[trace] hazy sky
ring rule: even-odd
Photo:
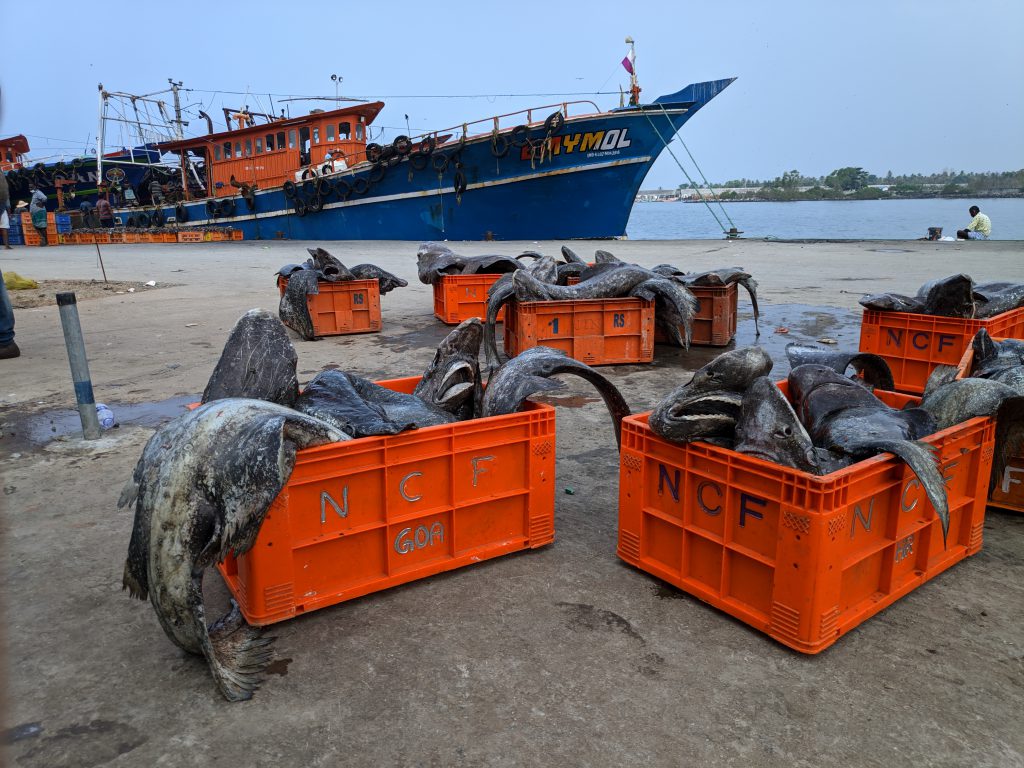
[[[401,2],[351,3],[219,2],[5,3],[0,135],[27,134],[35,156],[64,151],[71,157],[95,140],[98,86],[141,94],[161,89],[171,76],[198,90],[186,95],[186,103],[202,103],[216,120],[222,106],[269,106],[266,97],[220,96],[215,91],[334,96],[333,72],[343,77],[341,95],[384,99],[388,104],[377,121],[389,137],[406,132],[405,113],[414,133],[571,98],[592,99],[602,108],[616,106],[618,95],[530,96],[536,94],[616,92],[629,81],[621,65],[627,33],[637,40],[637,69],[645,100],[652,100],[692,82],[734,76],[740,78],[685,125],[681,135],[709,179],[772,178],[791,169],[818,176],[844,165],[861,166],[879,175],[943,170],[994,171],[1024,169],[1024,4],[1023,0],[806,2],[753,0],[645,2]],[[685,180],[674,160],[665,152],[643,186],[673,186]],[[672,148],[693,174],[686,152],[674,142]],[[193,121],[190,132],[205,132],[205,126]],[[292,115],[304,107],[291,101]]]

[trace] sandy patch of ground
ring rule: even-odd
[[[123,281],[112,281],[105,283],[101,280],[38,280],[39,287],[34,289],[8,290],[12,305],[16,309],[30,308],[56,304],[56,293],[73,291],[79,301],[132,292],[151,291],[174,286],[170,283],[158,283],[155,287],[147,286],[143,282]]]

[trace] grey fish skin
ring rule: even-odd
[[[655,434],[671,442],[682,443],[711,438],[733,438],[742,407],[744,397],[741,393],[723,390],[694,393],[663,401],[649,416],[648,425]]]
[[[949,382],[924,395],[920,407],[934,416],[941,430],[978,416],[994,416],[996,420],[995,452],[989,491],[1003,475],[1006,465],[1010,458],[1021,454],[1024,441],[1024,393],[1004,382],[980,378],[966,378]]]
[[[740,415],[735,426],[736,441],[734,451],[817,475],[833,470],[821,460],[810,436],[799,420],[790,403],[771,379],[766,376],[756,379],[743,396]]]
[[[935,432],[935,421],[928,412],[920,408],[896,411],[875,398],[867,389],[825,366],[806,364],[792,369],[788,380],[795,411],[817,447],[855,458],[865,458],[887,450],[906,462],[921,483],[940,521],[945,543],[949,527],[948,499],[933,447],[916,440]]]
[[[164,425],[150,438],[118,503],[119,508],[134,506],[134,522],[124,570],[123,587],[138,599],[149,599],[168,638],[186,652],[204,655],[220,691],[230,701],[250,699],[272,657],[271,640],[262,637],[259,630],[246,626],[235,608],[223,619],[207,628],[202,589],[204,569],[224,559],[230,551],[240,555],[251,549],[267,511],[290,477],[298,449],[349,439],[345,434],[323,422],[273,403],[248,399],[227,399],[211,402]]]
[[[524,270],[514,273],[512,280],[515,290],[517,300],[522,301],[536,300],[535,296],[546,296],[548,300],[573,300],[599,298],[613,298],[625,296],[635,286],[654,276],[650,270],[634,265],[623,265],[572,286],[561,286],[542,283],[534,276]]]
[[[659,322],[677,346],[688,349],[691,341],[693,321],[699,309],[699,302],[688,289],[672,280],[664,277],[654,277],[638,284],[630,290],[629,296],[656,302],[656,311]]]
[[[502,359],[496,346],[495,329],[499,310],[517,296],[513,281],[513,275],[522,272],[529,273],[534,280],[531,284],[542,286],[549,282],[553,283],[559,279],[558,265],[549,257],[539,257],[530,266],[502,276],[489,288],[484,331],[484,348],[487,362],[492,372]],[[549,299],[546,291],[539,287],[531,296],[530,301],[541,301]]]
[[[297,264],[286,264],[279,269],[275,274],[275,276],[279,276],[288,277],[293,273],[307,268],[305,266]]]
[[[356,278],[349,269],[341,262],[324,249],[320,248],[310,248],[306,250],[311,254],[314,264],[322,279],[332,282],[349,281]]]
[[[421,428],[454,422],[458,420],[456,416],[423,400],[415,395],[393,391],[357,375],[346,373],[341,374],[347,377],[355,390],[365,402],[374,404],[382,409],[388,419],[396,423],[409,424],[416,428]]]
[[[866,294],[858,302],[868,310],[902,312],[920,314],[924,313],[924,302],[917,298],[894,293]]]
[[[563,245],[560,250],[566,264],[575,264],[586,265],[586,262],[568,247]]]
[[[369,436],[397,434],[414,426],[410,423],[399,423],[388,419],[384,409],[373,403],[366,402],[355,389],[346,375],[338,370],[323,370],[304,387],[295,404],[295,410],[326,422],[354,438]]]
[[[456,254],[444,244],[433,242],[427,242],[420,245],[417,254],[417,269],[420,282],[429,285],[439,282],[445,274],[460,274],[465,260]]]
[[[983,300],[978,306],[976,317],[981,318],[988,318],[1024,306],[1024,283],[993,282],[974,286],[975,293]]]
[[[320,293],[317,272],[303,269],[290,275],[279,304],[279,316],[281,321],[305,340],[312,340],[316,338],[306,296]]]
[[[288,406],[293,405],[298,395],[298,383],[296,371],[297,355],[283,324],[271,313],[261,309],[251,309],[237,321],[229,334],[220,358],[203,392],[201,403],[224,398],[252,398]]]
[[[928,315],[963,318],[974,318],[976,311],[976,305],[973,279],[965,274],[959,274],[926,283],[919,289],[917,297],[924,300],[923,313]]]
[[[478,318],[471,318],[462,322],[446,336],[439,345],[431,362],[425,370],[413,393],[428,403],[451,413],[460,420],[473,419],[482,394],[482,385],[478,360],[483,336],[483,325]]]
[[[361,280],[370,279],[374,279],[378,281],[380,295],[384,295],[397,288],[404,287],[408,285],[407,281],[398,277],[391,273],[373,264],[359,264],[352,267],[350,271],[353,275],[355,279]]]
[[[884,358],[871,353],[853,353],[824,349],[794,342],[787,345],[785,349],[791,368],[811,363],[828,366],[844,376],[848,368],[852,367],[866,386],[882,390],[891,391],[896,387],[891,370]]]
[[[487,296],[487,306],[484,330],[484,349],[488,365],[497,366],[501,360],[496,344],[495,329],[498,314],[502,307],[514,299],[515,291],[512,281],[514,273],[509,273],[501,277],[489,288]]]
[[[655,406],[648,419],[649,426],[655,433],[671,441],[685,442],[710,436],[731,437],[742,406],[742,396],[755,380],[768,374],[774,365],[770,357],[762,348],[750,346],[725,352],[696,371],[688,382],[674,389]]]
[[[515,271],[523,267],[515,258],[499,255],[483,255],[485,256],[467,257],[463,258],[463,265],[460,274],[501,274]]]
[[[595,264],[607,264],[611,263],[616,264],[626,264],[622,260],[610,253],[604,250],[595,250]]]
[[[1024,366],[1024,341],[1012,339],[996,342],[988,335],[986,328],[981,328],[972,340],[973,361],[970,375],[979,378],[992,378],[996,380],[1016,379],[1013,369]]]
[[[759,307],[757,299],[757,283],[752,276],[740,267],[724,267],[697,273],[685,273],[671,265],[664,264],[656,266],[653,270],[675,280],[688,287],[707,286],[725,286],[735,283],[740,284],[748,292],[752,307],[755,324],[755,335],[759,337]]]
[[[482,413],[483,417],[503,415],[518,412],[526,398],[538,392],[559,389],[563,386],[560,382],[549,381],[550,376],[566,373],[578,376],[592,383],[602,397],[611,416],[616,437],[617,445],[621,445],[621,420],[630,415],[630,408],[617,388],[607,379],[585,364],[569,357],[565,352],[544,346],[538,346],[526,350],[502,365],[488,380],[482,403]]]

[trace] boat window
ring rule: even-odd
[[[312,130],[313,144],[320,144],[320,132],[319,127],[314,127]]]
[[[339,140],[345,140],[350,139],[351,135],[350,125],[347,121],[339,123],[339,131],[338,136]]]
[[[296,130],[292,129],[288,131],[288,148],[291,149],[295,148],[296,144]]]
[[[234,144],[234,158],[241,158],[242,156],[241,142],[237,140]]]
[[[252,156],[252,143],[251,139],[245,139],[245,156]]]
[[[265,139],[266,143],[266,151],[269,152],[274,151],[274,136],[272,133],[266,135]]]
[[[326,134],[326,142],[333,142],[335,139],[335,131],[333,123],[328,123],[325,128]]]
[[[360,141],[364,139],[364,126],[360,123],[356,123],[356,140],[360,140]]]
[[[228,141],[223,143],[224,153],[224,159],[227,160],[231,158],[232,152],[232,148],[231,143],[232,142]]]
[[[255,141],[255,154],[259,154],[263,153],[263,138],[257,138],[253,141]]]
[[[281,150],[285,149],[285,134],[283,131],[277,133],[277,149]]]
[[[218,145],[214,145],[214,158],[217,162],[221,160],[221,147]]]

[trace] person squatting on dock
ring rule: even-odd
[[[988,216],[983,214],[978,206],[971,206],[968,211],[973,218],[966,228],[967,229],[957,231],[957,238],[966,240],[969,239],[989,239],[991,232],[991,222]]]

